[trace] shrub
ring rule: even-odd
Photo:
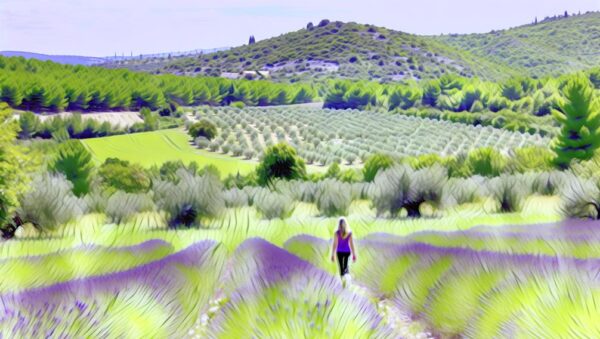
[[[392,166],[394,160],[390,156],[383,154],[374,154],[366,160],[363,169],[363,177],[366,182],[372,182],[375,178],[377,174],[380,170],[386,169]]]
[[[201,136],[199,137],[197,137],[194,141],[195,145],[200,149],[206,149],[208,148],[210,144],[210,140],[205,137]]]
[[[211,140],[217,135],[217,127],[211,122],[207,120],[203,119],[191,125],[188,131],[189,135],[193,138],[202,137],[208,138],[206,139]]]
[[[138,164],[130,164],[129,162],[114,158],[107,158],[104,163],[98,170],[98,174],[101,179],[104,186],[115,191],[120,190],[129,193],[137,193],[146,192],[150,189],[151,182],[150,178],[144,169]]]
[[[499,204],[499,208],[501,212],[513,212],[520,211],[523,207],[524,202],[527,196],[531,194],[531,184],[521,175],[512,175],[504,174],[500,176],[490,179],[487,184],[486,188],[489,195]]]
[[[84,214],[85,210],[85,205],[84,201],[76,197],[73,193],[73,184],[69,181],[61,174],[55,174],[45,173],[34,178],[31,184],[31,188],[27,193],[22,196],[18,213],[23,221],[32,223],[35,227],[41,230],[51,230],[72,220]]]
[[[248,149],[243,152],[243,155],[246,160],[250,160],[250,159],[254,158],[255,154],[256,153],[252,150]]]
[[[115,223],[120,224],[127,221],[136,214],[141,212],[152,211],[154,208],[154,204],[151,198],[148,194],[134,194],[121,191],[116,191],[108,200],[106,208],[106,215]]]
[[[350,185],[336,180],[329,179],[317,183],[316,204],[319,211],[322,215],[330,217],[347,215],[353,198]]]
[[[236,187],[231,189],[224,192],[223,195],[226,207],[231,208],[241,207],[249,205],[248,196],[246,192]]]
[[[175,161],[167,161],[162,164],[158,172],[159,178],[161,180],[167,180],[175,183],[179,182],[180,177],[178,173],[181,168],[191,174],[196,174],[198,171],[198,164],[193,161],[187,165],[180,160]]]
[[[256,170],[259,184],[263,186],[271,182],[275,179],[282,179],[287,180],[302,179],[306,177],[306,169],[304,160],[297,156],[296,151],[293,147],[283,143],[279,143],[266,149],[261,161]]]
[[[514,155],[510,161],[509,166],[513,172],[523,173],[531,171],[541,172],[544,171],[550,171],[553,167],[552,161],[553,159],[553,153],[545,147],[526,147],[524,148],[519,148],[514,150]]]
[[[339,166],[338,162],[333,162],[329,167],[326,173],[325,172],[325,177],[330,178],[338,178],[341,172],[340,166]]]
[[[58,145],[57,154],[49,167],[52,172],[64,174],[69,181],[73,184],[73,193],[79,197],[84,195],[90,191],[90,182],[93,169],[92,156],[79,140],[70,140]]]
[[[254,197],[254,205],[264,218],[269,219],[273,219],[277,218],[281,219],[285,219],[291,216],[295,208],[295,204],[291,198],[283,194],[275,192],[271,192],[267,190],[264,190]]]
[[[561,210],[562,214],[569,217],[588,218],[598,220],[600,220],[600,189],[598,179],[585,179],[579,178],[573,175],[568,175],[565,179],[565,184],[561,190]]]
[[[562,188],[568,183],[568,176],[565,172],[557,171],[550,171],[552,172],[532,173],[525,176],[529,177],[525,180],[532,183],[531,184],[532,193],[543,195],[554,195],[559,193]]]
[[[501,153],[490,147],[485,147],[470,151],[466,159],[465,164],[470,173],[473,174],[489,177],[497,176],[504,172],[508,164],[507,160]]]
[[[389,212],[391,216],[397,216],[401,209],[405,209],[409,218],[421,217],[420,207],[425,202],[431,202],[438,205],[442,200],[444,186],[447,180],[447,170],[439,165],[415,171],[405,165],[397,165],[381,172],[377,175],[371,187],[370,195],[379,215]]]
[[[166,211],[169,216],[169,223],[170,227],[186,226],[188,227],[207,218],[212,218],[220,215],[224,208],[225,204],[222,193],[222,186],[218,179],[211,175],[197,176],[184,169],[179,169],[176,173],[178,178],[177,183],[169,181],[159,181],[153,187],[156,203],[159,208]]]
[[[484,192],[482,188],[485,182],[484,178],[479,176],[475,176],[470,178],[452,178],[447,181],[443,189],[443,203],[446,207],[474,202],[480,199]]]

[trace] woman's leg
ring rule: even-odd
[[[350,253],[341,252],[337,252],[337,254],[340,270],[340,275],[343,276],[343,275],[348,273],[348,259],[350,255]]]
[[[344,270],[342,274],[348,274],[348,262],[350,254],[351,253],[345,253],[344,255],[343,262]]]
[[[341,252],[337,252],[336,254],[338,261],[340,272],[340,276],[343,276],[344,269],[343,262],[343,253]]]

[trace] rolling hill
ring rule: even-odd
[[[446,73],[453,73],[465,76],[477,76],[487,79],[503,78],[515,73],[492,62],[434,40],[375,26],[353,23],[331,22],[324,20],[317,25],[308,24],[307,28],[225,51],[192,57],[148,60],[132,60],[104,65],[108,67],[126,68],[156,73],[171,73],[183,75],[208,75],[217,76],[245,71],[267,70],[271,78],[296,80],[333,77],[339,77],[355,79],[372,79],[394,81],[413,79],[417,80],[438,77]]]
[[[554,76],[577,71],[600,65],[600,12],[590,12],[581,15],[553,17],[540,22],[511,29],[482,34],[454,35],[439,36],[429,38],[433,41],[447,44],[458,49],[467,51],[475,55],[489,60],[505,67],[509,67],[527,75],[541,77],[550,75]]]
[[[189,57],[158,58],[143,60],[129,60],[104,64],[110,68],[126,68],[154,73],[170,73],[182,75],[205,75],[234,77],[244,71],[264,71],[272,79],[297,81],[319,78],[341,78],[392,81],[413,80],[436,78],[448,72],[465,76],[475,76],[490,80],[501,80],[518,74],[539,77],[569,73],[600,65],[600,13],[590,12],[583,15],[559,16],[515,28],[479,34],[428,36],[415,35],[375,26],[352,23],[322,21],[316,25],[309,24],[306,28],[225,51]]]

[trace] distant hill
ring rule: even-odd
[[[527,75],[536,76],[557,75],[581,70],[600,65],[600,12],[591,12],[581,15],[561,15],[543,20],[539,22],[510,29],[481,34],[432,36],[430,40],[450,45],[455,48],[467,51],[475,55],[489,60],[505,67],[509,67]]]
[[[8,57],[23,57],[27,59],[31,58],[44,61],[49,60],[58,63],[62,64],[81,65],[86,65],[86,66],[99,64],[105,62],[106,60],[102,58],[94,57],[79,56],[63,55],[50,55],[35,53],[19,51],[0,51],[0,55]]]
[[[487,79],[498,79],[517,74],[507,67],[501,67],[495,63],[435,40],[379,27],[354,23],[330,22],[325,20],[315,25],[309,25],[303,29],[225,51],[191,57],[177,57],[146,60],[129,60],[103,65],[112,68],[124,67],[133,70],[155,73],[170,73],[188,75],[210,75],[215,76],[236,74],[243,71],[269,70],[271,78],[301,80],[308,77],[313,78],[341,77],[355,79],[398,80],[435,78],[447,73],[453,73],[465,76],[477,76]]]

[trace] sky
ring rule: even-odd
[[[416,34],[473,33],[508,28],[532,22],[536,16],[540,19],[567,11],[574,13],[600,10],[600,0],[401,0],[309,0],[297,1],[253,0],[16,0],[0,0],[0,50],[16,50],[51,54],[95,56],[133,55],[235,46],[247,43],[250,34],[260,40],[303,28],[309,22],[317,23],[322,19],[367,23]]]

